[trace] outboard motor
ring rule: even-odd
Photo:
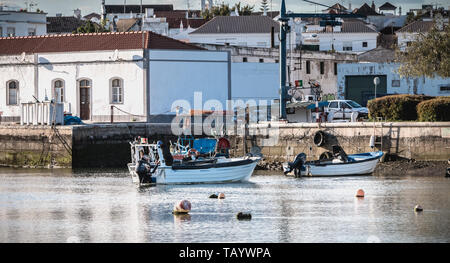
[[[284,163],[283,166],[283,170],[285,175],[290,172],[293,170],[296,176],[299,175],[299,170],[302,170],[304,163],[305,165],[306,159],[306,155],[305,153],[301,153],[297,155],[293,162]]]

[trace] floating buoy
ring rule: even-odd
[[[225,194],[223,193],[219,193],[218,198],[221,199],[225,199]]]
[[[211,194],[209,197],[209,198],[213,198],[217,199],[218,197],[219,196],[215,194]]]
[[[182,201],[177,202],[174,206],[173,212],[171,213],[176,214],[188,214],[191,209],[191,205],[190,201],[186,200],[182,200]]]
[[[250,213],[247,213],[239,212],[236,216],[238,220],[251,220],[252,217]]]
[[[414,211],[419,212],[423,211],[423,209],[420,205],[416,205],[414,208]]]
[[[356,195],[356,197],[364,197],[365,194],[363,190],[362,189],[358,189]]]

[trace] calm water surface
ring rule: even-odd
[[[289,178],[279,175],[254,175],[249,183],[206,185],[193,185],[161,186],[139,189],[131,181],[126,171],[76,171],[60,169],[52,170],[33,170],[0,168],[0,242],[450,242],[450,179],[443,176],[406,177],[397,175],[380,177],[372,176],[332,178]],[[175,202],[186,198],[192,202],[192,211],[188,217],[173,216],[171,211]],[[238,211],[251,212],[253,217],[251,221],[239,221],[234,217]],[[209,199],[209,194],[223,192],[227,195],[225,200]],[[363,200],[354,197],[357,188],[365,189],[366,196]],[[412,210],[417,203],[424,207],[423,213],[417,213]]]

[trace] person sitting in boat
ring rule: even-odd
[[[158,141],[158,145],[159,145],[162,151],[164,160],[166,165],[168,166],[172,166],[173,162],[173,157],[167,144],[163,143],[162,141]]]

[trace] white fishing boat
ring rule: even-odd
[[[131,156],[132,162],[128,166],[133,182],[143,185],[152,184],[182,184],[205,183],[222,183],[241,182],[249,180],[258,162],[262,158],[247,156],[236,158],[217,157],[205,158],[196,156],[197,152],[190,152],[193,154],[186,160],[174,160],[168,148],[161,142],[154,144],[149,144],[144,141],[131,143]]]
[[[329,158],[312,161],[306,161],[306,155],[302,153],[298,155],[293,162],[283,164],[283,168],[285,175],[293,171],[295,176],[336,176],[359,175],[367,175],[373,173],[380,159],[383,155],[382,151],[371,152],[347,155],[340,146],[333,146],[333,155]]]

